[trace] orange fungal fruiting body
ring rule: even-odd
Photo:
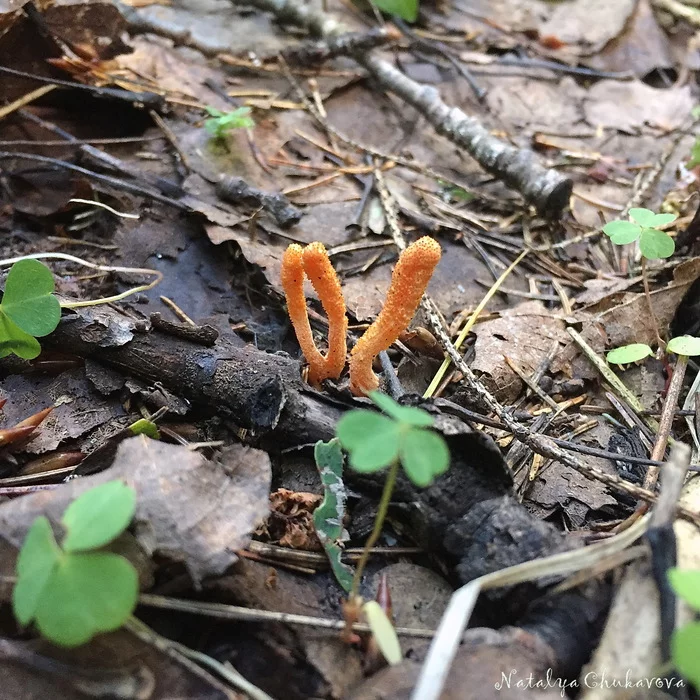
[[[323,244],[315,242],[304,248],[296,244],[290,245],[284,254],[282,261],[281,280],[287,303],[288,311],[301,349],[309,365],[309,383],[316,384],[327,378],[337,379],[343,370],[347,348],[346,343],[347,321],[341,287]],[[329,322],[329,349],[326,358],[321,354],[315,344],[309,321],[303,287],[305,275],[309,278],[321,302]]]
[[[431,237],[423,237],[406,248],[401,254],[394,270],[384,306],[376,319],[359,340],[351,352],[350,367],[350,389],[356,395],[363,395],[378,388],[379,382],[372,369],[372,363],[378,353],[389,348],[407,327],[413,318],[435,268],[440,260],[441,252],[439,244]]]
[[[348,324],[344,299],[340,282],[335,271],[330,262],[328,254],[323,244],[319,242],[315,242],[308,245],[303,252],[303,258],[304,270],[320,300],[329,323],[328,344],[328,350],[325,360],[325,366],[318,376],[319,381],[326,378],[338,379],[344,369],[347,352],[347,330]]]

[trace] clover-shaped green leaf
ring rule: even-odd
[[[64,513],[62,521],[68,532],[62,543],[63,551],[70,552],[90,550],[106,545],[124,531],[133,518],[136,501],[134,489],[119,481],[110,481],[85,492],[70,504]]]
[[[677,219],[677,215],[671,214],[657,214],[650,210],[643,208],[632,208],[629,212],[631,218],[641,226],[644,228],[657,228],[671,223]]]
[[[620,347],[613,350],[608,353],[606,358],[609,363],[621,365],[636,362],[654,354],[648,345],[640,343],[636,343]]]
[[[684,600],[691,607],[700,613],[700,570],[672,568],[668,572],[668,577],[671,585],[675,593]]]
[[[685,335],[672,338],[667,345],[667,351],[672,352],[679,355],[692,356],[700,355],[700,338],[686,335]]]
[[[428,427],[434,425],[434,419],[428,412],[418,408],[403,406],[399,404],[387,395],[378,391],[374,391],[369,394],[370,398],[382,411],[395,420],[411,425],[419,427]]]
[[[622,245],[631,243],[635,241],[640,237],[642,230],[640,226],[632,222],[620,220],[616,220],[608,223],[603,228],[603,232],[610,237],[611,241],[617,245]]]
[[[631,221],[618,220],[610,222],[603,227],[604,233],[609,236],[612,242],[617,245],[624,245],[639,240],[640,251],[645,258],[649,259],[668,258],[675,252],[675,242],[670,236],[658,228],[674,222],[678,216],[674,214],[657,214],[646,208],[631,208],[630,213]]]
[[[391,15],[395,15],[408,22],[415,22],[418,15],[419,4],[418,0],[375,0],[378,8],[384,12]]]
[[[125,622],[136,606],[138,594],[138,577],[135,569],[124,557],[107,552],[65,554],[57,564],[44,590],[36,611],[36,623],[39,629],[46,637],[63,646],[72,647],[88,642],[96,633],[115,630]]]
[[[427,429],[434,424],[432,416],[421,409],[401,406],[388,396],[374,392],[370,396],[385,412],[392,415],[393,419],[362,409],[350,411],[339,421],[336,432],[341,444],[349,453],[349,465],[357,471],[365,472],[377,471],[400,460],[406,474],[413,483],[421,487],[429,485],[435,477],[445,472],[449,466],[449,452],[443,438],[437,433]]]
[[[46,517],[40,516],[34,521],[27,534],[16,565],[17,575],[17,582],[13,590],[12,603],[15,616],[21,625],[26,625],[31,622],[35,615],[36,610],[61,555],[61,551],[56,543],[49,521]]]
[[[400,452],[401,463],[409,479],[416,485],[420,487],[428,486],[435,477],[446,472],[449,466],[449,451],[444,440],[439,434],[432,431],[420,429],[414,429],[407,432],[403,437]]]
[[[654,228],[643,228],[640,237],[640,251],[645,258],[650,259],[668,258],[675,252],[675,241],[666,233]]]
[[[2,307],[0,304],[0,358],[14,354],[24,359],[29,360],[36,358],[41,353],[41,347],[38,341],[31,335],[26,333],[10,320],[2,311]]]
[[[9,271],[0,308],[0,358],[13,353],[25,359],[33,359],[41,353],[41,347],[35,338],[50,334],[59,323],[61,314],[60,305],[54,294],[54,281],[52,273],[45,265],[34,259],[24,259],[16,262]]]
[[[696,622],[685,625],[675,631],[671,640],[672,659],[675,667],[681,674],[697,688],[700,688],[700,664],[698,661],[700,658],[700,623]]]
[[[84,493],[65,510],[63,522],[68,531],[61,549],[56,542],[49,521],[43,516],[37,518],[29,530],[17,560],[17,581],[12,596],[13,611],[22,626],[34,621],[44,636],[60,645],[73,646],[86,642],[96,633],[115,629],[123,624],[135,607],[138,593],[138,576],[133,566],[123,557],[107,552],[82,550],[97,548],[110,541],[128,526],[134,511],[134,494],[131,488],[117,481],[101,485]]]
[[[52,332],[59,323],[61,314],[60,305],[53,293],[55,288],[53,275],[47,267],[35,259],[24,259],[15,263],[8,274],[0,310],[23,331],[35,337],[42,337]]]
[[[389,418],[371,411],[359,409],[348,412],[338,423],[336,433],[342,445],[349,453],[349,463],[352,468],[360,472],[370,472],[377,471],[393,463],[398,458],[400,443],[400,424]]]

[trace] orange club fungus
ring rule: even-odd
[[[348,325],[341,286],[324,245],[315,241],[304,248],[297,244],[290,245],[283,255],[281,271],[281,281],[287,303],[288,312],[303,354],[309,365],[308,379],[311,384],[317,385],[326,378],[338,379],[344,368],[347,350],[346,337]],[[309,279],[321,302],[329,322],[328,351],[324,357],[315,345],[309,320],[303,286],[305,277]]]
[[[350,389],[354,395],[364,395],[379,388],[379,381],[372,369],[373,360],[380,352],[389,348],[409,325],[418,307],[432,275],[441,257],[441,248],[435,240],[429,237],[423,237],[407,247],[401,254],[394,270],[385,303],[377,318],[364,333],[352,350],[350,362]]]
[[[309,381],[314,385],[327,378],[338,379],[345,365],[347,322],[344,301],[339,281],[323,244],[315,242],[304,248],[296,244],[290,245],[283,256],[281,277],[289,314],[301,349],[309,365]],[[384,306],[376,319],[358,341],[350,355],[350,389],[356,395],[364,395],[378,388],[380,382],[372,369],[373,360],[380,352],[389,348],[410,323],[442,254],[439,244],[431,237],[423,237],[406,248],[401,254],[394,270]],[[305,277],[309,278],[321,302],[329,322],[329,349],[325,358],[314,344],[303,287]]]

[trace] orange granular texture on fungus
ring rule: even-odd
[[[287,303],[288,311],[301,349],[309,365],[309,383],[316,384],[327,378],[337,379],[343,370],[347,348],[346,343],[347,321],[344,302],[340,283],[323,244],[315,242],[304,248],[296,244],[290,245],[283,255],[281,271],[281,280]],[[309,278],[321,302],[329,322],[329,350],[325,358],[316,347],[309,321],[303,287],[305,275]]]
[[[423,237],[406,248],[401,254],[394,270],[384,306],[376,319],[359,340],[351,352],[350,367],[350,388],[354,395],[364,395],[378,388],[380,382],[372,369],[373,359],[382,351],[388,349],[408,326],[413,318],[435,268],[440,260],[441,252],[439,244],[431,237]]]
[[[342,289],[336,273],[332,266],[327,252],[323,244],[319,242],[315,242],[308,245],[303,252],[303,258],[304,270],[320,300],[329,323],[328,344],[328,350],[325,360],[325,367],[320,373],[319,380],[327,378],[337,379],[344,369],[347,352],[347,333],[348,323]]]

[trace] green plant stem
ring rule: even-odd
[[[659,327],[658,320],[654,311],[651,299],[647,270],[646,258],[642,255],[641,264],[643,284],[645,295],[649,310],[652,323],[659,347],[663,349],[665,345],[659,334]]]
[[[373,530],[365,545],[354,575],[350,594],[349,598],[351,602],[357,598],[362,577],[370,552],[376,543],[381,533],[384,521],[387,514],[389,505],[396,481],[399,469],[399,462],[397,461],[390,466],[378,508]]]
[[[103,265],[95,264],[73,255],[61,253],[37,253],[0,260],[0,267],[6,266],[25,259],[56,259],[70,261],[89,268],[104,272],[119,272],[133,274],[143,274],[155,277],[152,282],[129,289],[119,294],[94,300],[87,300],[73,301],[59,300],[62,308],[75,308],[99,305],[116,302],[136,293],[150,290],[163,280],[163,273],[157,270],[145,268],[135,268]]]

